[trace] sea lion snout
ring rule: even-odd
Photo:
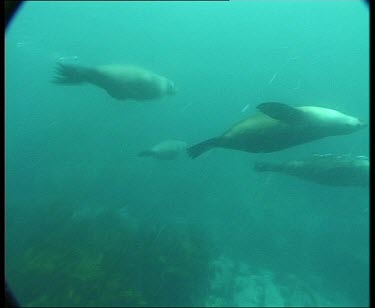
[[[359,123],[357,125],[358,129],[368,128],[367,127],[369,126],[368,123],[365,123],[361,121],[359,121]]]
[[[166,91],[168,95],[174,95],[178,92],[178,88],[175,86],[174,82],[169,80],[167,84],[167,91]]]
[[[353,130],[353,127],[355,131],[358,130],[360,130],[368,127],[368,124],[364,122],[363,122],[360,120],[358,120],[354,125],[350,124],[346,125]]]

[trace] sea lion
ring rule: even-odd
[[[366,126],[358,119],[335,110],[321,107],[313,106],[292,107],[282,103],[268,102],[257,106],[259,112],[236,124],[228,130],[221,136],[204,141],[188,148],[187,151],[190,157],[195,158],[205,152],[214,147],[219,147],[238,150],[255,153],[265,153],[277,151],[308,142],[330,136],[350,134]]]
[[[171,160],[176,158],[186,149],[187,145],[185,142],[177,140],[166,140],[156,145],[149,150],[142,151],[138,153],[139,158],[140,157],[151,157],[163,160]]]
[[[260,172],[277,172],[294,176],[305,180],[310,181],[324,185],[337,186],[360,186],[365,187],[369,185],[369,158],[362,156],[338,155],[328,154],[323,155],[315,155],[307,159],[301,160],[294,160],[281,163],[263,162],[257,162],[254,166],[254,170]]]
[[[89,83],[106,90],[109,95],[114,98],[120,100],[131,100],[142,101],[160,98],[168,95],[172,95],[176,93],[176,88],[173,82],[167,78],[141,68],[133,66],[108,65],[89,67],[72,64],[65,64],[59,63],[57,69],[57,74],[52,82],[63,85],[78,85],[84,83]]]

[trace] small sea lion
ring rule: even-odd
[[[332,109],[314,106],[292,107],[282,103],[270,102],[257,105],[258,112],[238,123],[225,132],[222,136],[206,140],[187,149],[189,156],[195,158],[205,152],[215,147],[225,148],[255,153],[265,153],[277,151],[308,142],[330,136],[350,134],[366,126],[366,125],[356,118]]]
[[[187,145],[185,142],[177,140],[166,140],[156,145],[149,150],[142,151],[138,153],[139,158],[140,157],[151,157],[163,160],[171,160],[176,158],[186,149]]]
[[[90,67],[71,64],[65,64],[59,63],[57,69],[53,82],[62,85],[78,85],[84,83],[89,83],[106,90],[109,95],[114,98],[120,100],[131,100],[142,101],[160,98],[168,95],[172,95],[176,93],[176,88],[173,82],[165,77],[135,66],[107,65]]]
[[[301,160],[294,160],[281,163],[265,162],[257,162],[254,166],[254,170],[260,172],[277,172],[290,175],[309,181],[325,185],[336,186],[360,186],[365,187],[369,185],[369,158],[362,156],[340,155],[327,154],[323,155],[315,155],[307,159]]]

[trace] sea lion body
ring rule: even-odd
[[[365,126],[357,119],[353,117],[331,109],[313,106],[293,107],[279,103],[263,103],[257,107],[263,112],[257,112],[246,119],[236,124],[226,131],[222,136],[210,139],[188,148],[188,153],[193,159],[208,150],[215,147],[219,147],[255,153],[267,153],[282,150],[300,144],[331,136],[349,134]]]
[[[149,150],[143,151],[138,154],[138,156],[143,157],[151,157],[163,160],[171,160],[176,158],[186,149],[187,145],[185,142],[177,140],[166,140],[156,145]]]
[[[255,170],[259,172],[276,172],[290,175],[309,181],[324,185],[337,186],[358,186],[365,187],[369,185],[369,158],[361,156],[339,155],[327,154],[325,155],[314,155],[313,157],[303,160],[294,160],[281,163],[261,162],[257,162],[254,167]]]
[[[142,101],[156,99],[177,93],[173,82],[167,78],[141,68],[134,66],[108,65],[89,67],[67,64],[59,64],[58,70],[54,82],[59,84],[68,85],[75,85],[85,83],[90,83],[105,90],[112,97],[119,100],[131,100]]]

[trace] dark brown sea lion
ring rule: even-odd
[[[195,158],[207,151],[213,148],[218,147],[256,153],[265,153],[277,151],[308,142],[330,136],[343,135],[352,133],[366,126],[358,119],[335,110],[326,108],[313,106],[293,107],[280,103],[270,102],[268,103],[263,103],[257,106],[259,112],[236,124],[228,130],[221,136],[204,141],[188,148],[187,151],[190,157]]]

